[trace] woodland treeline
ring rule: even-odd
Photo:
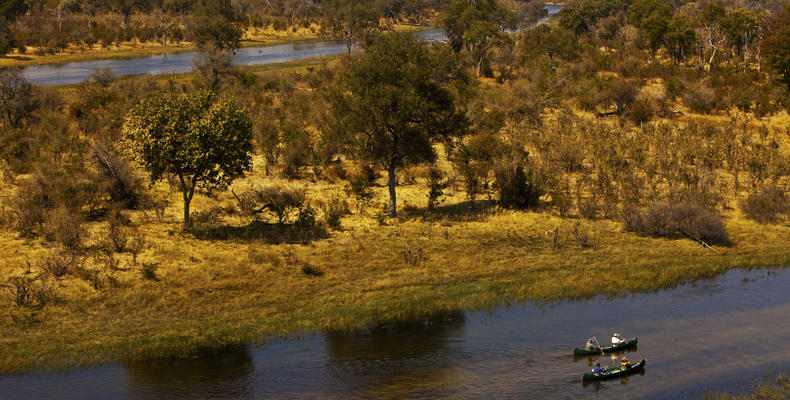
[[[735,207],[751,218],[769,224],[790,212],[787,195],[790,166],[787,119],[770,122],[787,109],[790,15],[785,7],[766,8],[769,3],[668,3],[656,0],[572,2],[552,21],[511,34],[515,19],[511,9],[493,0],[455,1],[442,7],[439,22],[448,35],[449,44],[425,44],[409,34],[386,33],[359,38],[360,48],[343,57],[339,65],[329,62],[302,69],[257,73],[232,67],[226,57],[206,57],[189,79],[115,78],[110,70],[96,70],[88,81],[71,90],[33,87],[14,70],[0,71],[1,154],[7,190],[2,201],[3,223],[23,236],[44,238],[74,250],[84,247],[86,222],[107,221],[110,232],[121,228],[125,210],[142,210],[159,219],[174,196],[161,198],[148,185],[163,180],[183,199],[185,228],[201,233],[232,215],[255,220],[270,214],[280,226],[295,224],[300,228],[289,231],[304,241],[340,224],[351,210],[395,217],[404,206],[396,201],[399,188],[419,183],[425,192],[425,206],[415,204],[426,218],[441,218],[443,194],[450,187],[466,193],[468,213],[480,212],[483,203],[588,218],[607,218],[623,221],[627,229],[647,234],[688,237],[710,243],[729,244],[721,213]],[[238,206],[199,211],[189,219],[189,204],[195,192],[215,197],[250,169],[255,158],[267,174],[302,182],[321,180],[346,186],[346,198],[307,198],[302,190],[274,185],[232,193]],[[756,34],[747,29],[731,35],[731,19],[754,16]],[[373,186],[388,186],[389,202],[382,206],[370,191]],[[688,23],[680,48],[671,28],[679,19]]]

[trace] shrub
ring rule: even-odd
[[[20,307],[30,306],[33,302],[33,294],[32,281],[30,278],[22,277],[11,277],[7,286],[11,293],[15,304]]]
[[[282,226],[288,221],[290,215],[295,211],[301,209],[306,200],[305,190],[294,187],[276,186],[271,186],[261,189],[252,191],[251,196],[256,203],[261,204],[260,210],[266,209],[276,217],[279,225]]]
[[[699,113],[710,113],[715,107],[715,93],[713,90],[703,83],[697,84],[688,84],[686,90],[683,95],[683,103],[693,111]]]
[[[665,237],[686,237],[711,244],[729,245],[730,241],[721,216],[701,206],[684,202],[676,202],[662,201],[654,204],[645,210],[640,210],[630,207],[625,209],[623,217],[626,231]]]
[[[140,253],[144,250],[147,245],[147,243],[144,237],[138,233],[135,233],[131,238],[126,248],[132,257],[133,264],[137,265],[137,258]]]
[[[99,143],[92,148],[90,156],[94,162],[96,179],[102,189],[109,197],[113,203],[119,204],[125,208],[134,208],[141,204],[143,199],[144,193],[143,180],[136,174],[128,161],[117,153],[109,144],[103,143]]]
[[[442,169],[435,166],[429,166],[424,173],[429,189],[428,198],[428,205],[427,203],[428,210],[433,211],[440,201],[440,197],[444,195],[444,191],[450,183],[450,179],[448,179]]]
[[[116,80],[116,76],[114,72],[111,68],[105,67],[93,69],[89,75],[87,80],[90,82],[95,83],[101,86],[106,87],[111,83]]]
[[[744,199],[739,202],[741,210],[750,218],[762,223],[774,222],[782,214],[790,213],[790,201],[783,189],[773,186],[769,186],[755,193],[751,193]]]
[[[141,271],[143,279],[147,280],[160,281],[156,275],[156,271],[158,270],[159,264],[157,263],[143,263]]]
[[[347,189],[347,192],[354,197],[357,205],[357,213],[362,213],[369,204],[373,197],[373,192],[370,187],[370,183],[369,176],[362,174],[355,174],[351,176]]]
[[[336,197],[332,197],[329,201],[324,204],[323,209],[326,225],[333,230],[339,230],[341,227],[341,218],[349,214],[350,213],[347,202],[343,199]]]
[[[79,248],[86,231],[82,228],[83,219],[81,215],[64,207],[61,207],[48,213],[47,222],[44,228],[44,235],[47,240],[56,242],[68,249],[75,250]]]
[[[74,268],[81,264],[79,256],[71,252],[60,250],[62,251],[53,251],[40,260],[38,263],[39,268],[55,277],[60,277],[64,275]]]
[[[304,263],[301,269],[303,273],[309,276],[313,276],[318,277],[322,276],[324,273],[321,269],[308,263]]]
[[[50,281],[42,281],[32,289],[32,297],[35,302],[40,306],[44,306],[53,302],[57,300],[57,297],[54,284]]]
[[[500,204],[505,207],[510,207],[522,209],[531,208],[536,208],[539,204],[539,199],[544,193],[544,189],[541,187],[540,180],[534,170],[525,171],[524,167],[519,164],[514,168],[509,166],[497,168],[495,172],[496,180],[496,188],[499,190]]]

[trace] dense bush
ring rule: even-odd
[[[775,186],[770,186],[750,194],[739,202],[741,210],[750,218],[762,223],[773,222],[782,214],[790,213],[790,202],[784,190]]]
[[[496,178],[496,182],[495,186],[499,194],[499,201],[502,206],[522,209],[533,208],[537,207],[540,203],[539,199],[543,195],[545,191],[542,187],[538,173],[532,169],[526,171],[522,165],[519,164],[515,166],[502,166],[496,169],[495,174]]]
[[[664,237],[686,237],[711,244],[728,245],[730,241],[721,216],[703,207],[689,203],[681,203],[662,201],[656,203],[644,210],[629,207],[624,210],[623,215],[626,231]]]

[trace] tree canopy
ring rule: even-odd
[[[153,183],[170,174],[178,178],[184,201],[184,225],[189,226],[189,206],[196,189],[208,191],[226,188],[234,179],[241,177],[251,168],[252,134],[251,122],[246,112],[227,100],[217,100],[213,92],[199,91],[190,94],[151,97],[139,103],[130,110],[122,129],[128,146],[149,174]]]
[[[346,59],[343,72],[336,89],[330,97],[331,130],[345,145],[347,151],[352,157],[377,164],[388,171],[389,203],[389,215],[396,216],[395,171],[403,166],[433,161],[437,155],[433,146],[437,140],[460,136],[466,132],[467,122],[455,99],[453,92],[447,85],[464,81],[462,71],[458,66],[454,56],[446,46],[428,46],[409,33],[387,33],[374,36],[359,54],[353,54]]]
[[[471,2],[464,0],[454,0],[443,9],[439,23],[447,36],[451,46],[456,52],[465,48],[474,60],[478,76],[487,59],[488,51],[493,47],[499,47],[504,45],[513,44],[505,29],[515,29],[517,25],[516,15],[495,0],[482,0]]]

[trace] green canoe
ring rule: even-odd
[[[575,348],[573,354],[576,355],[594,355],[604,353],[609,353],[618,351],[626,349],[636,345],[638,340],[636,336],[618,345],[606,346],[599,349],[597,347],[592,350],[588,350],[584,348]]]
[[[627,375],[635,372],[644,368],[646,361],[647,360],[643,359],[641,361],[626,368],[620,367],[609,369],[605,372],[600,374],[588,373],[583,374],[583,381],[600,380],[610,379]]]

